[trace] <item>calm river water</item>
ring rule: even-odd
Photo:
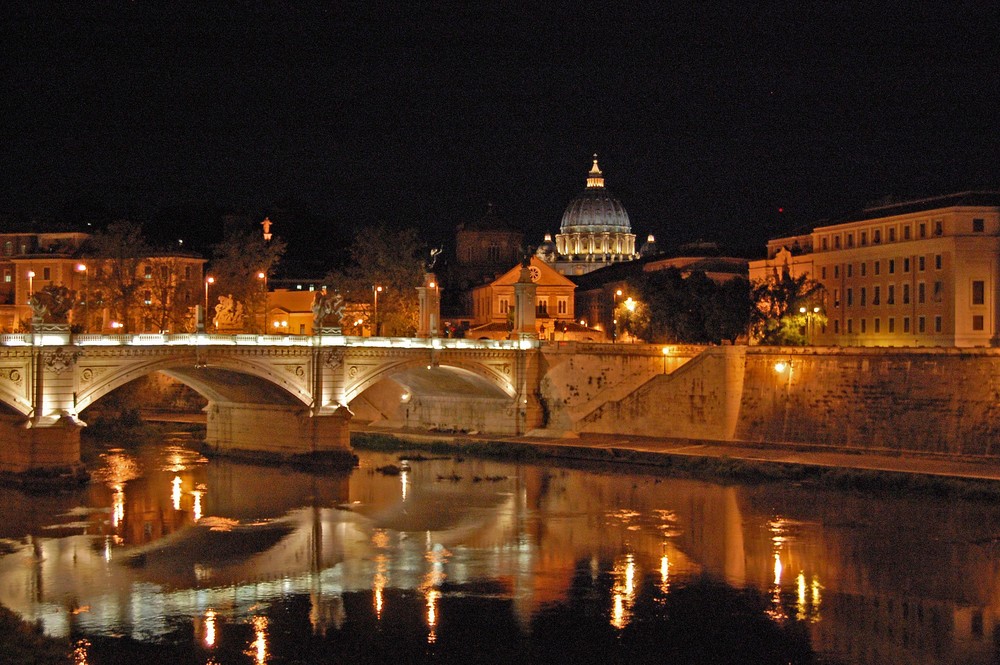
[[[1000,509],[984,502],[880,496],[804,486],[721,484],[633,472],[441,457],[407,462],[397,476],[376,469],[400,462],[398,454],[361,453],[361,467],[342,477],[205,459],[181,437],[128,450],[107,449],[91,466],[93,482],[76,493],[51,496],[0,490],[4,511],[0,531],[0,603],[73,644],[77,663],[549,662],[860,663],[991,663],[998,659],[1000,599]]]

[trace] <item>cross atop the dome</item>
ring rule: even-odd
[[[604,180],[603,175],[598,165],[598,155],[595,153],[593,157],[593,164],[591,169],[588,174],[587,183],[587,188],[604,188]]]

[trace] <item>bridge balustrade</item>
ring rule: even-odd
[[[383,348],[472,349],[486,349],[511,350],[537,348],[539,344],[538,340],[531,339],[513,340],[477,340],[458,338],[363,337],[339,335],[276,335],[187,333],[177,334],[154,334],[150,333],[105,335],[99,334],[40,333],[0,334],[0,346],[165,346],[178,345],[201,346],[215,345],[224,346],[355,346]]]

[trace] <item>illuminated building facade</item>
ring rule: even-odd
[[[770,241],[767,259],[750,263],[751,279],[788,271],[794,275],[806,273],[825,288],[823,311],[829,322],[809,333],[816,344],[883,346],[996,346],[1000,341],[1000,314],[996,308],[1000,290],[1000,192],[969,192],[868,208],[835,223],[815,228],[809,235]]]
[[[535,254],[550,265],[558,272],[565,275],[582,275],[613,263],[635,260],[639,256],[635,244],[635,236],[632,232],[629,216],[621,202],[606,190],[604,176],[598,165],[597,155],[594,155],[592,167],[587,176],[586,189],[568,204],[561,220],[560,231],[553,242],[550,235],[546,235],[545,240]],[[654,242],[651,235],[649,241]]]
[[[101,287],[99,275],[106,262],[88,256],[85,246],[90,234],[78,232],[33,232],[29,233],[0,233],[0,329],[11,331],[28,328],[31,321],[31,309],[27,302],[32,294],[50,286],[64,286],[77,293],[77,306],[70,312],[69,322],[91,332],[116,333],[117,315]],[[135,301],[130,309],[130,332],[182,332],[191,316],[189,309],[200,303],[205,260],[192,254],[181,252],[159,252],[130,260],[136,271]]]

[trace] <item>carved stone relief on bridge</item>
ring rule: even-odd
[[[82,354],[78,351],[69,353],[65,352],[63,348],[59,347],[54,351],[45,355],[44,360],[45,366],[56,374],[60,374],[74,365],[77,359]]]
[[[14,384],[19,387],[23,386],[24,377],[28,369],[24,367],[6,367],[4,368],[0,368],[0,378],[1,378]]]

